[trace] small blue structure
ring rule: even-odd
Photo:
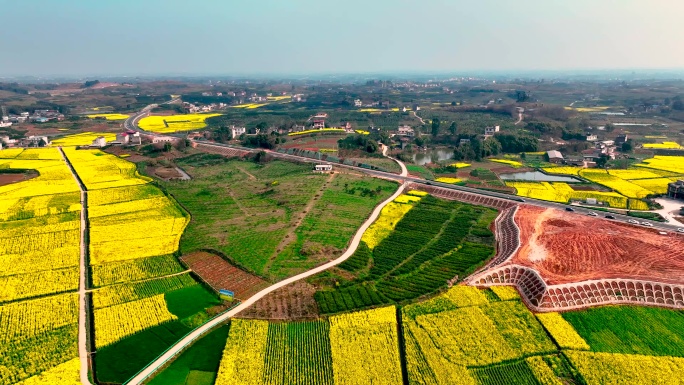
[[[222,290],[219,290],[219,297],[224,300],[229,301],[233,301],[234,297],[234,292],[229,290],[224,289],[220,289]]]

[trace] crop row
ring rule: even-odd
[[[268,338],[265,357],[265,365],[263,383],[271,385],[290,384],[333,384],[332,356],[330,348],[329,329],[329,323],[325,321],[315,321],[311,322],[275,323],[270,323],[268,329]]]
[[[177,319],[177,317],[169,311],[163,294],[158,295],[134,301],[94,310],[95,330],[95,344],[97,348],[106,346],[143,330]]]
[[[172,255],[162,255],[153,257],[106,263],[98,265],[91,266],[93,285],[96,287],[111,285],[124,282],[128,282],[141,280],[178,273],[184,270],[176,258]]]
[[[165,277],[142,282],[117,285],[104,287],[94,291],[93,298],[93,307],[97,309],[120,304],[158,295],[170,291],[198,284],[189,274],[182,274],[169,277]]]
[[[456,202],[443,201],[427,196],[417,203],[396,225],[393,231],[371,251],[362,243],[353,256],[342,264],[341,268],[359,274],[358,278],[332,290],[321,290],[314,295],[322,313],[333,313],[387,303],[400,302],[433,292],[442,287],[446,286],[447,282],[458,276],[462,277],[492,254],[493,233],[486,228],[494,217],[494,211]],[[372,268],[366,272],[370,260]],[[465,239],[482,243],[470,242]]]

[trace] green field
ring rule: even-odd
[[[446,286],[448,280],[458,277],[463,277],[493,254],[493,235],[488,227],[497,214],[494,210],[453,201],[440,200],[427,195],[406,214],[389,236],[382,241],[372,251],[363,243],[352,257],[339,267],[349,274],[354,274],[355,278],[342,281],[341,277],[331,289],[318,291],[315,296],[322,313],[334,313],[387,303],[399,303],[432,293]],[[326,282],[328,274],[324,274],[311,280]]]
[[[221,355],[230,327],[226,325],[216,329],[203,337],[186,350],[165,369],[150,381],[149,385],[184,385],[188,384],[205,385],[213,385],[219,366]]]
[[[164,187],[191,213],[192,219],[181,239],[182,253],[203,249],[213,249],[227,256],[237,264],[258,275],[277,280],[303,271],[339,255],[353,235],[375,206],[397,189],[396,184],[368,177],[348,174],[313,174],[309,166],[275,160],[264,165],[245,161],[208,160],[204,158],[191,157],[177,161],[194,177],[192,181],[163,182]]]
[[[571,324],[590,346],[592,351],[618,353],[684,357],[684,312],[650,307],[624,306],[607,306],[578,311],[562,313],[563,317]]]

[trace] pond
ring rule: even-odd
[[[449,149],[438,149],[426,152],[415,153],[412,159],[415,164],[420,165],[424,165],[430,163],[434,163],[445,160],[452,159],[454,154],[453,150]]]
[[[574,183],[582,182],[580,180],[574,177],[566,176],[549,175],[538,171],[530,171],[528,172],[521,172],[505,174],[500,174],[499,177],[503,180],[531,181],[559,182]]]

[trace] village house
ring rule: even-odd
[[[620,146],[627,142],[628,138],[628,135],[626,134],[621,134],[623,135],[618,135],[615,140],[615,144],[616,146]]]
[[[43,136],[28,136],[30,137],[22,138],[20,142],[20,143],[22,147],[44,147],[50,145],[51,143],[48,138],[49,137]]]
[[[105,147],[107,143],[106,139],[102,136],[99,136],[92,142],[91,147],[95,147],[100,148]]]
[[[598,140],[598,139],[597,135],[588,133],[584,135],[585,142],[586,141],[594,141]]]
[[[684,180],[679,180],[675,182],[673,182],[668,184],[668,197],[676,199],[684,199]]]
[[[321,129],[325,128],[325,119],[323,118],[314,118],[313,121],[313,128],[316,129]]]
[[[232,138],[235,139],[239,138],[239,136],[246,133],[246,127],[240,127],[230,126],[230,130]]]
[[[412,137],[416,134],[413,128],[407,125],[401,125],[398,127],[397,134],[395,135],[402,136]]]
[[[174,143],[179,140],[178,139],[178,138],[170,136],[152,136],[150,141],[154,144],[160,143],[164,143],[168,142],[170,143]]]
[[[354,106],[357,107],[362,107],[363,105],[362,100],[358,99],[355,99],[354,102]]]
[[[328,172],[332,171],[333,167],[332,165],[328,164],[322,164],[318,165],[315,165],[314,167],[314,171],[319,172]]]
[[[560,151],[554,150],[550,150],[552,151],[547,151],[547,155],[550,163],[558,164],[562,164],[564,161],[564,159]]]
[[[496,125],[498,126],[490,127],[485,127],[484,132],[484,138],[486,139],[493,136],[494,134],[499,132],[500,128],[500,126]]]

